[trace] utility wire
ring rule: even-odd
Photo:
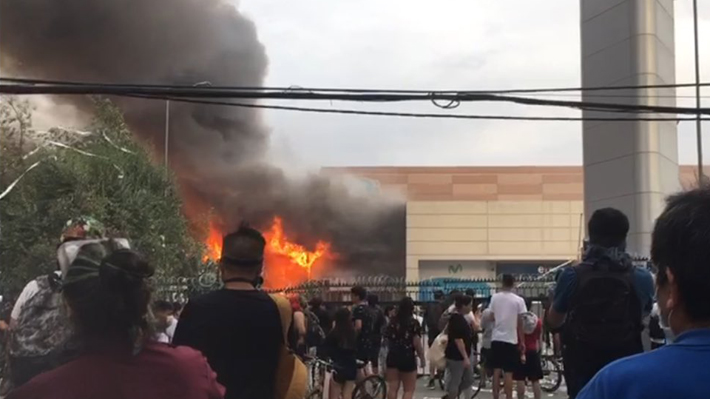
[[[575,92],[631,90],[674,88],[710,87],[710,82],[696,84],[692,83],[648,85],[603,86],[581,87],[534,88],[528,89],[458,90],[420,90],[384,89],[329,88],[313,88],[296,86],[282,87],[247,86],[211,86],[215,89],[255,91],[273,91],[286,92],[291,91],[322,92],[357,93],[397,93],[402,94],[459,93],[482,94],[512,94],[521,93],[525,94],[536,93]],[[65,85],[88,86],[100,85],[100,83],[20,78],[0,78],[0,83],[4,82],[40,85]],[[112,84],[110,86],[123,87],[183,88],[195,87],[191,84],[180,85],[138,84]]]
[[[341,93],[333,92],[321,93],[312,91],[265,92],[261,90],[235,90],[216,87],[178,87],[124,86],[93,84],[80,85],[70,84],[29,85],[25,84],[0,84],[0,94],[108,95],[120,96],[135,95],[200,98],[276,99],[301,100],[332,100],[363,102],[390,102],[431,101],[438,106],[437,101],[449,102],[445,107],[452,108],[456,102],[505,102],[526,105],[549,106],[583,109],[594,109],[600,111],[619,111],[695,115],[710,115],[710,108],[694,108],[623,104],[562,100],[555,100],[482,93],[452,93],[448,92],[434,93]]]
[[[141,98],[159,100],[168,100],[177,102],[218,106],[227,106],[243,108],[269,109],[315,113],[382,116],[417,118],[449,119],[490,120],[544,121],[617,121],[622,122],[645,121],[674,122],[695,121],[695,118],[661,117],[652,118],[648,117],[629,117],[625,118],[597,117],[546,117],[524,116],[492,115],[448,114],[419,113],[403,112],[371,111],[340,109],[318,108],[272,105],[241,103],[207,100],[179,98],[144,96],[131,96]],[[710,118],[701,118],[705,121],[710,121]]]

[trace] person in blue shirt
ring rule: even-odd
[[[674,195],[669,198],[665,209],[656,222],[652,237],[651,259],[658,270],[656,277],[657,300],[660,312],[661,324],[669,327],[675,336],[674,342],[653,351],[619,360],[602,369],[584,388],[578,395],[578,399],[706,399],[710,396],[710,186]]]
[[[563,357],[569,397],[574,399],[583,386],[602,368],[615,360],[643,352],[641,333],[643,329],[643,319],[652,309],[654,292],[653,277],[647,269],[634,266],[631,257],[625,252],[626,240],[629,229],[629,222],[625,213],[613,208],[603,208],[594,212],[588,222],[589,242],[580,263],[561,272],[555,288],[553,303],[547,317],[549,325],[553,328],[562,326]]]

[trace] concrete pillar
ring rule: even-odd
[[[585,213],[587,220],[595,209],[612,206],[628,214],[631,224],[628,246],[630,252],[648,256],[650,248],[650,237],[655,219],[662,210],[665,196],[680,189],[679,177],[676,122],[599,122],[585,121],[583,125]],[[582,86],[589,87],[658,85],[675,83],[674,11],[673,0],[581,0]],[[625,90],[586,91],[582,97],[584,101],[647,105],[660,105],[675,106],[675,89],[633,89]],[[629,117],[624,114],[593,111],[583,111],[584,117]],[[670,116],[664,115],[642,114],[649,117]]]

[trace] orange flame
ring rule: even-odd
[[[310,279],[312,266],[315,262],[329,251],[329,244],[322,241],[317,242],[315,251],[312,252],[307,250],[302,246],[298,244],[289,242],[283,231],[282,218],[275,217],[270,231],[266,234],[269,239],[269,248],[271,253],[285,256],[291,260],[291,262],[305,269]]]
[[[265,273],[266,285],[270,287],[280,287],[298,283],[310,278],[313,267],[322,259],[332,258],[329,242],[317,241],[315,251],[309,251],[303,246],[289,240],[284,233],[282,219],[278,216],[273,219],[271,227],[264,235],[267,241]],[[222,233],[211,223],[208,237],[205,243],[207,248],[203,261],[209,260],[218,261],[221,256],[222,244]]]

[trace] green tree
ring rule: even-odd
[[[193,238],[188,221],[183,217],[181,200],[173,181],[162,167],[155,165],[144,148],[134,141],[118,109],[106,100],[96,100],[94,121],[86,133],[57,130],[38,132],[31,128],[31,109],[28,104],[6,97],[0,104],[0,191],[4,192],[19,176],[23,177],[0,202],[0,281],[4,294],[15,295],[31,279],[54,270],[56,263],[56,250],[61,232],[67,220],[80,215],[90,215],[101,221],[112,236],[128,237],[132,246],[156,266],[158,277],[195,275],[199,267],[203,246]],[[41,163],[22,176],[25,171],[36,162]]]

